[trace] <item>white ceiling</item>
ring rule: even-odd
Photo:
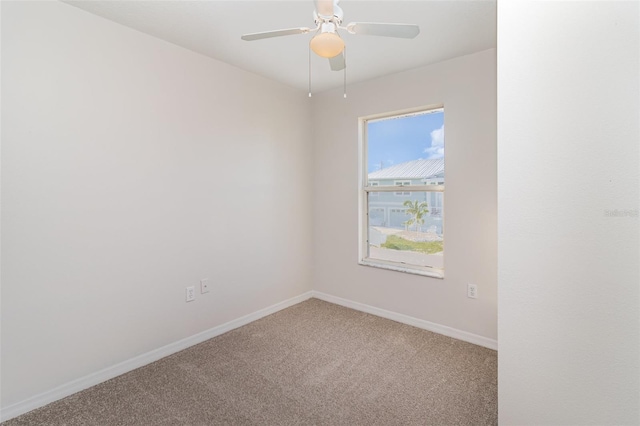
[[[126,26],[230,64],[305,91],[308,87],[309,69],[308,43],[313,34],[287,36],[248,42],[240,39],[241,34],[295,27],[314,27],[313,16],[314,2],[309,0],[267,1],[206,1],[164,0],[112,1],[62,0],[67,3]],[[440,1],[430,0],[392,1],[344,0],[339,3],[344,12],[344,25],[350,22],[381,22],[418,24],[422,32],[412,40],[347,34],[345,30],[341,32],[347,46],[347,82],[353,83],[496,47],[496,0],[460,1],[456,0]],[[313,55],[312,60],[312,90],[316,92],[342,86],[344,73],[330,70],[328,61]]]

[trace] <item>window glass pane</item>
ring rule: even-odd
[[[412,191],[402,196],[397,196],[395,192],[381,192],[377,197],[368,197],[368,258],[376,260],[382,260],[422,266],[429,266],[437,268],[443,268],[443,246],[444,242],[443,227],[443,192]]]
[[[366,123],[367,129],[367,173],[369,181],[375,180],[381,186],[398,186],[434,184],[441,184],[444,180],[444,113],[443,108],[414,114],[369,121]],[[401,196],[408,195],[404,191],[397,194]]]

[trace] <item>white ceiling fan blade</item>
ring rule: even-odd
[[[379,23],[378,23],[355,22],[347,25],[347,29],[351,34],[366,35],[370,35],[403,38],[414,38],[419,34],[420,30],[418,25],[412,24]]]
[[[308,28],[302,27],[300,28],[294,28],[278,30],[263,32],[246,34],[241,36],[241,40],[250,41],[268,38],[284,36],[300,34],[306,34],[311,30]]]
[[[316,13],[320,16],[324,17],[329,18],[333,17],[334,13],[334,0],[315,0]]]
[[[330,66],[332,71],[338,71],[343,70],[346,66],[344,51],[338,55],[329,59]]]

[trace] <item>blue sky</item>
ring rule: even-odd
[[[408,161],[419,159],[443,158],[444,154],[444,111],[435,113],[425,114],[400,118],[375,121],[367,124],[368,146],[368,173],[379,170],[382,164],[383,168]]]

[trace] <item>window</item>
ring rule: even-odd
[[[376,197],[380,194],[377,192],[370,192],[369,195],[371,197]],[[369,181],[369,186],[373,187],[378,186],[378,182],[372,182],[374,181],[370,182]]]
[[[409,186],[411,185],[411,181],[394,181],[395,185],[398,186]],[[410,193],[408,192],[395,192],[396,197],[397,196],[401,196],[410,195]]]
[[[444,107],[438,106],[418,110],[360,118],[361,141],[360,152],[360,243],[359,264],[442,278],[444,274],[444,193],[445,189],[444,144]]]

